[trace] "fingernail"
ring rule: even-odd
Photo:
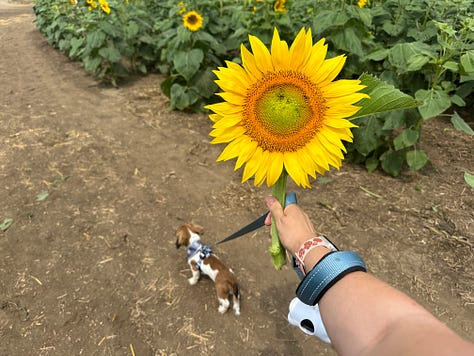
[[[276,198],[275,198],[272,196],[267,196],[265,200],[268,207],[269,207],[275,203],[276,202]]]

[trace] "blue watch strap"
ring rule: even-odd
[[[351,272],[360,271],[367,271],[366,267],[362,259],[357,253],[350,251],[337,251],[328,254],[323,257],[305,277],[301,282],[296,291],[298,297],[304,304],[313,305],[317,304],[326,291],[344,276]]]

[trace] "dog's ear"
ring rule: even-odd
[[[203,235],[204,233],[204,228],[202,226],[195,224],[189,224],[188,227],[191,231],[199,235]]]
[[[188,229],[186,225],[183,225],[177,230],[176,235],[176,246],[177,250],[181,245],[188,245],[190,236]]]

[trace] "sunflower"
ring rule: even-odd
[[[188,11],[183,17],[183,19],[184,27],[188,28],[191,31],[195,32],[199,30],[202,26],[203,22],[203,17],[198,12],[194,11]]]
[[[214,71],[218,79],[216,83],[224,91],[217,94],[225,101],[205,106],[213,112],[209,115],[214,124],[210,134],[213,144],[227,143],[217,161],[236,159],[235,171],[245,164],[242,183],[254,176],[254,185],[259,186],[266,182],[269,187],[274,185],[283,174],[287,174],[301,187],[310,187],[308,175],[316,179],[316,174],[322,174],[332,166],[339,169],[346,151],[342,141],[352,141],[351,128],[356,126],[346,119],[358,111],[360,107],[352,105],[368,95],[357,92],[365,87],[357,80],[334,80],[341,70],[345,62],[344,55],[325,60],[327,47],[323,38],[313,45],[311,30],[302,28],[290,47],[280,39],[278,31],[274,30],[270,52],[257,37],[249,36],[252,53],[241,44],[242,66],[230,61],[226,62],[227,66]]]
[[[359,0],[357,5],[358,5],[359,8],[361,8],[365,6],[367,2],[367,0]]]
[[[177,12],[178,14],[182,14],[182,13],[186,12],[186,3],[182,1],[180,1],[179,3],[178,1],[177,7],[178,5],[179,9]]]
[[[102,10],[103,11],[107,14],[110,14],[110,8],[107,1],[105,0],[99,0],[100,6]]]
[[[274,4],[274,11],[282,14],[286,13],[286,11],[285,4],[286,0],[276,0]]]

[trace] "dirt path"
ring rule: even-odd
[[[211,281],[204,279],[195,287],[188,286],[184,251],[174,249],[175,229],[183,222],[194,221],[206,227],[205,242],[214,243],[264,212],[262,199],[270,191],[241,184],[231,165],[214,163],[220,148],[208,144],[209,121],[205,116],[168,112],[166,99],[159,91],[160,76],[151,75],[116,90],[99,86],[81,68],[50,47],[44,37],[35,29],[30,5],[16,5],[0,0],[0,177],[4,183],[0,193],[0,224],[9,217],[14,223],[0,235],[0,355],[132,355],[132,347],[136,355],[198,355],[202,354],[295,355],[334,354],[325,344],[305,336],[286,322],[287,307],[298,281],[290,268],[275,272],[268,254],[268,231],[263,230],[218,248],[218,253],[235,269],[242,286],[242,316],[218,314]],[[473,289],[474,193],[462,180],[462,171],[474,172],[474,140],[453,131],[449,125],[433,120],[427,124],[423,144],[433,163],[421,174],[406,174],[397,180],[380,174],[369,175],[361,167],[346,165],[340,172],[333,172],[312,190],[297,190],[301,203],[325,233],[331,236],[342,247],[360,251],[373,273],[411,295],[460,334],[474,341],[474,293]]]

